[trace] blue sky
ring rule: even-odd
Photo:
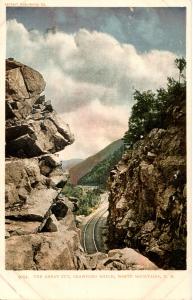
[[[153,48],[164,50],[169,50],[175,52],[179,55],[185,55],[186,27],[185,29],[186,19],[186,8],[163,8],[136,8],[132,9],[126,8],[7,8],[7,19],[11,19],[15,18],[20,22],[28,29],[36,29],[43,31],[52,26],[57,26],[59,30],[62,30],[69,33],[73,33],[81,28],[85,28],[92,31],[95,30],[107,33],[113,36],[122,43],[131,43],[140,51],[148,51]]]
[[[134,89],[145,90],[150,89],[155,90],[166,85],[167,77],[177,77],[177,70],[174,61],[177,56],[185,56],[185,44],[186,37],[185,33],[186,13],[185,8],[41,8],[7,8],[7,57],[12,57],[40,71],[46,80],[45,94],[47,99],[52,101],[53,106],[64,121],[68,123],[75,136],[75,143],[64,150],[64,159],[79,158],[84,158],[95,153],[117,139],[121,138],[128,127],[128,118],[133,102],[132,96]],[[47,32],[47,28],[57,27],[56,32]]]

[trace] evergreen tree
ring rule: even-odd
[[[183,77],[183,72],[186,66],[186,61],[183,57],[181,58],[177,58],[175,59],[175,63],[177,67],[179,70],[179,84],[180,82],[181,77]]]
[[[136,142],[142,138],[149,132],[154,128],[164,128],[165,124],[165,120],[166,112],[168,108],[171,104],[175,103],[176,99],[185,99],[186,95],[186,82],[181,83],[180,78],[183,77],[183,72],[186,66],[186,62],[184,58],[175,59],[175,63],[179,71],[179,81],[177,81],[172,78],[168,78],[167,89],[162,88],[158,89],[156,93],[154,93],[150,90],[142,92],[136,90],[134,93],[134,99],[135,103],[132,108],[131,115],[129,119],[128,126],[128,131],[125,132],[123,139],[125,147],[131,149]]]

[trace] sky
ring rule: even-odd
[[[7,57],[12,57],[38,70],[44,77],[46,81],[45,93],[47,100],[51,100],[53,106],[63,119],[69,125],[75,137],[74,144],[65,148],[60,155],[61,159],[85,158],[97,152],[115,140],[121,138],[128,127],[128,119],[133,103],[132,93],[135,89],[144,90],[150,89],[154,90],[165,85],[168,76],[177,77],[177,71],[173,62],[177,56],[185,56],[186,32],[186,13],[185,8],[57,8],[17,8],[9,7],[7,11]]]

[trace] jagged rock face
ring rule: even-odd
[[[50,172],[45,175],[41,168],[42,164],[48,161],[48,156],[43,157],[30,159],[10,159],[6,161],[5,177],[6,187],[5,200],[7,212],[13,213],[14,210],[20,209],[20,212],[26,211],[33,211],[33,207],[37,212],[40,208],[43,214],[46,203],[50,206],[50,202],[58,193],[58,189],[62,188],[67,181],[68,176],[62,172],[60,165],[58,163],[50,169]],[[43,203],[40,201],[43,194],[45,198]],[[53,157],[49,157],[50,160],[53,161]],[[54,175],[57,171],[57,176]]]
[[[74,262],[74,254],[79,248],[79,242],[77,233],[74,231],[64,230],[66,231],[54,232],[50,232],[35,234],[27,234],[19,236],[13,236],[8,239],[6,245],[6,254],[8,259],[6,261],[6,269],[9,270],[58,270],[62,269],[71,270],[76,269],[76,265]]]
[[[125,248],[123,249],[115,249],[111,250],[107,253],[98,252],[90,255],[86,254],[81,251],[75,253],[74,259],[76,266],[77,270],[114,270],[118,271],[125,270],[158,270],[159,268],[147,258],[139,253],[133,249],[129,248]]]
[[[129,248],[126,248],[122,249],[116,249],[110,250],[107,254],[98,252],[92,255],[88,255],[87,257],[89,268],[93,270],[158,270],[159,268],[147,258],[137,252],[133,249]]]
[[[186,269],[186,143],[185,120],[185,104],[182,100],[177,107],[170,107],[167,113],[168,128],[164,129],[153,129],[144,140],[136,143],[133,150],[127,152],[117,166],[113,169],[109,180],[110,190],[109,205],[108,228],[108,238],[110,248],[121,248],[126,246],[137,249],[152,260],[160,267],[167,269]]]
[[[16,117],[20,119],[27,117],[31,111],[33,105],[37,100],[45,88],[45,82],[41,74],[27,66],[13,60],[8,59],[6,62],[6,113],[7,119],[10,118]]]
[[[71,133],[68,125],[64,123],[59,118],[54,111],[50,103],[45,101],[45,97],[40,95],[45,87],[45,83],[41,74],[29,67],[15,61],[7,60],[6,63],[6,156],[19,157],[33,157],[42,155],[48,153],[54,153],[63,149],[74,141],[73,135]]]
[[[38,270],[59,269],[64,269],[68,270],[80,268],[76,263],[76,259],[81,256],[80,235],[80,231],[76,226],[74,216],[71,209],[72,208],[72,204],[67,198],[56,193],[50,195],[50,190],[41,189],[41,196],[33,198],[37,202],[33,203],[30,197],[31,205],[28,209],[23,206],[19,210],[9,211],[6,216],[6,269],[13,270],[27,270],[34,269]]]
[[[65,181],[65,175],[61,172],[59,176],[59,167],[53,157],[46,156],[41,158],[9,160],[6,164],[6,268],[15,270],[42,269],[77,269],[78,267],[74,261],[74,256],[81,255],[80,240],[80,235],[79,230],[75,224],[75,218],[72,212],[75,204],[61,194],[61,188],[57,188],[58,182]],[[44,166],[49,164],[49,171],[46,176],[41,173],[42,161]],[[59,177],[58,181],[52,181],[52,173],[56,170]],[[18,257],[17,261],[14,257]]]
[[[6,79],[6,181],[5,199],[6,213],[5,227],[6,249],[6,270],[13,270],[90,270],[99,269],[116,270],[157,269],[157,266],[138,253],[131,249],[113,250],[107,254],[101,253],[91,256],[85,254],[80,244],[80,230],[76,226],[76,221],[73,213],[77,208],[77,198],[66,198],[61,191],[67,180],[67,175],[63,173],[61,166],[53,154],[74,141],[68,127],[59,120],[50,103],[45,102],[45,97],[40,95],[46,85],[40,73],[18,62],[11,60],[6,60],[6,66],[7,71]]]
[[[57,187],[63,182],[67,180],[52,155],[38,158],[24,159],[11,159],[6,162],[6,268],[15,270],[42,269],[77,269],[78,267],[74,261],[75,256],[81,255],[80,246],[80,235],[79,230],[75,224],[75,218],[72,212],[75,204],[69,199],[61,194],[61,187]],[[45,166],[47,166],[47,172],[45,172]],[[55,172],[58,176],[56,179]]]
[[[29,115],[25,120],[16,120],[12,126],[11,122],[7,122],[6,133],[6,137],[7,141],[6,146],[6,156],[19,157],[33,157],[42,155],[48,153],[54,153],[60,151],[73,142],[73,139],[66,124],[62,127],[62,121],[60,127],[54,112],[44,112],[41,109],[40,112],[33,114]]]
[[[70,132],[69,127],[60,120],[54,111],[50,103],[45,101],[45,96],[40,96],[45,87],[44,79],[40,73],[22,64],[11,59],[6,60],[6,164],[5,177],[6,235],[6,268],[11,270],[40,269],[44,270],[53,269],[77,269],[78,267],[74,259],[75,256],[81,255],[79,231],[76,227],[73,213],[72,212],[75,204],[61,194],[61,190],[67,181],[67,175],[63,172],[60,164],[52,153],[56,152],[63,149],[73,142],[73,137]]]

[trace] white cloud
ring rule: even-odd
[[[7,23],[7,56],[12,57],[35,68],[43,74],[47,84],[45,91],[47,98],[51,100],[53,105],[58,112],[64,115],[66,121],[69,123],[78,139],[73,146],[70,146],[66,153],[71,151],[71,156],[86,156],[97,151],[112,141],[121,137],[127,127],[128,113],[131,103],[133,88],[140,89],[155,89],[164,85],[168,76],[176,76],[176,70],[174,64],[175,55],[171,52],[154,50],[141,54],[137,52],[133,45],[129,44],[121,44],[114,38],[107,34],[99,32],[90,32],[85,29],[81,29],[74,35],[63,32],[44,34],[37,31],[27,31],[23,25],[15,20],[9,20]]]
[[[117,105],[109,106],[103,104],[97,99],[87,104],[89,105],[79,107],[77,110],[62,114],[63,119],[69,123],[72,131],[75,133],[75,140],[74,144],[62,151],[60,156],[62,156],[66,159],[74,157],[74,152],[76,155],[76,157],[80,158],[85,157],[85,152],[88,156],[97,152],[109,144],[113,141],[123,136],[123,132],[127,130],[128,121],[128,117],[129,111],[127,106],[121,105],[123,106]]]

